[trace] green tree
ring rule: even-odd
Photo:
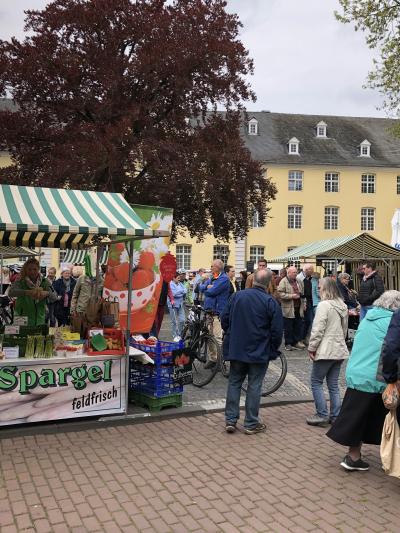
[[[377,51],[377,57],[374,61],[374,69],[369,73],[368,82],[370,87],[378,89],[384,97],[384,106],[390,111],[397,111],[400,104],[400,0],[339,0],[343,11],[335,13],[339,21],[346,23],[354,23],[355,29],[365,32],[366,40],[369,47]]]

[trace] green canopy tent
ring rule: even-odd
[[[392,289],[394,288],[398,290],[400,277],[400,251],[393,247],[377,239],[367,232],[357,234],[329,239],[310,242],[286,252],[280,256],[269,259],[270,262],[278,262],[287,265],[297,261],[317,264],[317,266],[322,265],[324,261],[334,261],[337,267],[345,263],[354,275],[355,281],[358,266],[364,261],[369,259],[375,261],[385,280],[386,287]]]
[[[135,238],[150,238],[170,235],[165,231],[153,231],[145,224],[125,200],[121,194],[104,192],[30,187],[11,185],[0,185],[0,245],[8,246],[49,247],[64,249],[78,249],[98,243],[99,238],[112,241],[122,237],[128,240]]]
[[[83,265],[86,253],[86,250],[67,250],[66,253],[61,262],[66,264],[77,265]],[[100,259],[100,264],[104,264],[107,263],[108,255],[108,249],[103,249]]]

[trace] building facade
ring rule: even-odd
[[[396,208],[400,208],[400,139],[393,134],[398,121],[388,119],[284,114],[264,112],[249,114],[250,121],[243,125],[243,134],[247,146],[254,157],[263,163],[265,175],[277,184],[278,193],[269,213],[265,226],[259,227],[257,213],[253,217],[251,230],[243,241],[218,242],[210,236],[202,243],[182,236],[171,249],[176,255],[180,267],[195,270],[201,267],[209,267],[212,260],[218,256],[235,265],[237,270],[243,270],[248,261],[256,262],[259,257],[273,258],[283,254],[290,249],[315,240],[326,239],[367,231],[380,240],[390,244],[391,236],[391,220]]]

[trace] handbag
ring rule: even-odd
[[[83,338],[83,334],[86,327],[86,319],[83,313],[76,313],[71,315],[71,321],[70,319],[71,325],[71,332],[74,333],[79,333]]]
[[[98,299],[94,297],[91,297],[88,302],[86,309],[85,314],[87,321],[87,326],[98,325],[101,320],[101,312],[103,303],[102,299]]]
[[[391,410],[386,416],[384,424],[380,449],[382,464],[386,474],[395,477],[400,478],[400,429],[397,421],[396,410]]]
[[[103,300],[101,315],[101,321],[104,327],[114,327],[119,328],[119,302],[117,298],[115,298],[112,301],[109,297]]]
[[[390,410],[395,410],[400,404],[400,394],[399,389],[400,381],[395,383],[389,383],[386,388],[383,392],[382,397],[383,402],[386,408]]]

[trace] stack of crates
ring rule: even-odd
[[[143,364],[130,357],[129,368],[129,400],[140,406],[146,407],[151,410],[158,411],[164,407],[169,406],[181,407],[182,403],[182,398],[183,386],[176,382],[174,378],[174,361],[173,350],[184,348],[182,342],[174,343],[176,342],[158,341],[153,345],[149,345],[131,340],[130,345],[144,352],[154,360],[154,364]]]

